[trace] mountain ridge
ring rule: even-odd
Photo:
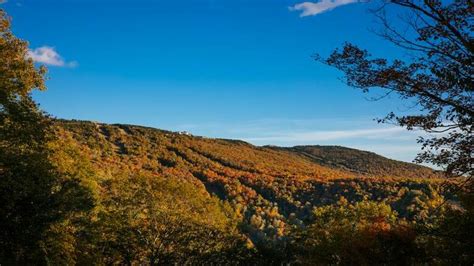
[[[341,151],[345,151],[358,158],[369,155],[367,156],[374,158],[379,162],[388,163],[386,162],[394,163],[397,167],[409,168],[416,171],[423,170],[423,176],[409,175],[409,177],[420,177],[425,178],[436,177],[443,177],[438,171],[427,166],[420,165],[415,163],[402,161],[386,157],[371,151],[363,150],[337,145],[321,145],[315,144],[288,146],[266,145],[259,146],[240,139],[216,138],[209,137],[191,134],[187,132],[183,133],[179,131],[174,131],[148,126],[130,124],[114,123],[109,124],[101,122],[84,120],[76,120],[56,119],[61,123],[91,123],[96,125],[109,126],[115,126],[123,129],[129,127],[139,128],[161,132],[165,134],[175,134],[188,137],[227,142],[234,144],[240,144],[258,149],[267,149],[283,151],[288,151],[293,154],[302,156],[312,161],[317,164],[337,169],[341,168],[356,174],[368,175],[373,176],[382,174],[388,177],[403,177],[398,174],[394,175],[389,173],[382,173],[374,171],[359,169],[355,169],[353,164],[337,162],[331,163],[334,158],[334,152]],[[348,159],[346,156],[341,159]],[[329,159],[327,155],[331,155]]]
[[[298,146],[288,147],[268,146],[274,149],[286,150],[296,154],[301,155],[319,164],[330,167],[347,170],[358,174],[382,177],[386,176],[411,177],[417,177],[421,174],[423,178],[438,177],[443,177],[440,172],[429,167],[413,163],[401,161],[385,157],[374,152],[336,145],[296,145]],[[377,164],[382,164],[382,167],[377,169]],[[413,175],[415,170],[418,174]]]
[[[242,225],[240,231],[251,239],[253,243],[278,242],[286,237],[289,228],[305,224],[311,220],[313,208],[335,204],[343,197],[352,203],[368,200],[383,202],[390,206],[403,218],[410,220],[422,219],[441,195],[449,195],[446,186],[441,185],[446,181],[434,172],[432,176],[426,176],[426,169],[408,164],[414,171],[408,176],[395,172],[391,175],[382,176],[362,174],[318,163],[297,151],[280,147],[256,146],[240,140],[213,139],[146,127],[118,124],[108,124],[84,121],[56,120],[57,135],[63,139],[71,140],[93,167],[98,177],[99,184],[108,180],[115,180],[128,176],[145,176],[175,180],[192,184],[199,190],[230,204]]]

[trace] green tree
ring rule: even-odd
[[[184,264],[188,263],[223,263],[232,261],[237,262],[247,259],[251,252],[245,246],[245,241],[238,233],[235,222],[231,216],[232,212],[229,206],[224,205],[217,200],[194,188],[192,184],[154,177],[140,176],[131,177],[126,175],[106,182],[104,187],[107,192],[103,197],[103,210],[99,215],[99,219],[96,225],[98,231],[104,233],[104,237],[98,245],[106,247],[104,257],[107,263],[142,263],[150,265],[176,263]]]
[[[397,216],[388,205],[365,200],[351,205],[343,196],[336,205],[331,205],[315,208],[313,214],[313,222],[306,228],[296,233],[293,239],[293,243],[296,260],[304,265],[335,264],[373,265],[401,263],[405,264],[410,263],[416,254],[415,235],[407,224],[397,221]]]
[[[36,68],[32,60],[26,58],[27,52],[27,43],[15,37],[10,30],[10,22],[5,12],[0,9],[0,229],[0,262],[16,264],[27,263],[34,263],[39,264],[47,262],[47,253],[44,247],[44,241],[51,226],[75,212],[88,209],[92,206],[92,200],[89,189],[83,186],[78,178],[63,178],[58,170],[50,161],[51,151],[48,145],[54,138],[50,119],[38,109],[31,97],[30,92],[35,89],[45,90],[44,75],[46,71],[44,67]]]

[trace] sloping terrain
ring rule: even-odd
[[[441,190],[443,180],[428,168],[390,160],[374,154],[337,147],[297,147],[288,149],[269,147],[257,147],[241,141],[203,138],[145,127],[126,125],[111,125],[81,121],[57,121],[58,125],[77,142],[102,179],[110,179],[117,175],[145,175],[185,180],[231,204],[237,216],[242,222],[242,231],[254,241],[276,241],[284,236],[289,227],[305,223],[310,217],[313,207],[336,203],[342,196],[352,202],[368,199],[387,202],[403,217],[410,219],[422,219],[427,210],[440,200],[440,194],[448,192]]]
[[[437,173],[430,168],[414,164],[389,159],[372,152],[365,151],[338,146],[326,146],[312,145],[310,146],[298,146],[287,148],[271,147],[278,150],[285,150],[302,155],[306,158],[320,165],[352,172],[363,176],[384,177],[391,177],[430,178],[442,177],[441,174]]]

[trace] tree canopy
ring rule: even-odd
[[[93,202],[89,190],[82,185],[79,177],[64,178],[58,169],[51,161],[52,151],[47,145],[56,139],[50,121],[37,107],[30,95],[31,91],[35,89],[45,90],[44,81],[45,67],[36,68],[32,60],[26,58],[27,50],[27,43],[15,37],[10,30],[10,22],[4,11],[0,9],[0,225],[2,229],[0,235],[0,260],[9,263],[41,263],[46,261],[46,251],[43,245],[48,231],[53,224],[63,221],[75,213],[92,208]]]
[[[398,115],[392,112],[378,121],[395,123],[410,130],[419,129],[431,133],[430,137],[420,138],[424,151],[419,154],[416,161],[432,163],[444,168],[450,176],[472,176],[474,138],[473,134],[474,116],[474,99],[473,95],[474,85],[474,42],[472,33],[474,29],[473,8],[473,1],[465,0],[444,2],[439,0],[431,1],[395,1],[384,2],[380,8],[372,11],[381,22],[382,29],[377,34],[408,52],[410,56],[391,60],[372,56],[369,52],[353,44],[348,43],[341,49],[336,49],[327,59],[317,55],[316,59],[344,72],[346,84],[366,92],[379,88],[386,90],[383,97],[394,93],[415,106],[417,111],[409,115]],[[398,24],[393,23],[395,15],[389,15],[391,6],[401,7],[405,12]]]

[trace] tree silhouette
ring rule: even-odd
[[[345,81],[348,85],[368,92],[375,88],[381,88],[385,90],[384,96],[395,94],[410,102],[414,101],[420,111],[410,115],[398,115],[392,112],[378,122],[391,122],[411,130],[420,129],[433,135],[418,139],[424,149],[416,158],[416,162],[427,162],[443,167],[450,176],[473,176],[473,153],[474,139],[473,135],[474,113],[473,81],[474,77],[474,44],[472,32],[474,28],[473,9],[473,2],[466,0],[444,2],[437,0],[411,1],[387,1],[381,8],[372,11],[381,22],[382,28],[378,35],[410,53],[410,59],[396,59],[391,61],[384,58],[375,58],[367,51],[349,43],[345,44],[343,48],[335,50],[327,59],[316,55],[317,60],[341,70],[345,75]],[[398,27],[393,23],[394,17],[389,15],[389,6],[396,6],[407,12],[401,19]]]

